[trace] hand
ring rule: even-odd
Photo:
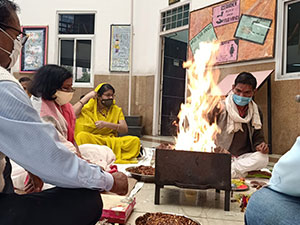
[[[104,121],[96,121],[95,124],[98,129],[102,129],[102,128],[106,127],[106,122]]]
[[[206,114],[207,118],[207,122],[208,121],[210,125],[216,122],[222,110],[222,106],[219,102],[212,110],[208,111],[207,116]]]
[[[256,146],[256,151],[258,151],[264,154],[268,154],[269,153],[269,149],[268,145],[264,142],[262,142],[262,143]]]
[[[31,193],[40,192],[42,189],[44,183],[43,182],[38,176],[36,176],[33,174],[29,172],[28,173],[28,178],[29,178],[27,183],[25,185],[25,191],[27,194]]]
[[[126,195],[128,191],[128,179],[126,175],[124,173],[120,172],[114,172],[116,173],[112,173],[112,175],[114,179],[114,183],[112,189],[109,191],[115,193],[119,195]]]
[[[218,146],[218,148],[217,146],[214,150],[215,153],[220,153],[229,154],[231,153],[227,150]]]
[[[86,97],[89,99],[98,97],[97,96],[97,92],[93,91],[90,91],[90,92],[86,94]]]

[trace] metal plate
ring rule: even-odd
[[[135,168],[137,167],[129,167],[125,169],[127,170],[126,171],[130,173],[132,177],[138,180],[139,181],[150,183],[154,183],[155,177],[154,175],[145,175],[132,172],[128,171],[131,169]]]
[[[196,223],[196,224],[201,225],[200,222],[196,221],[196,220],[181,214],[172,213],[168,212],[161,212],[162,214],[166,214],[170,215],[179,216],[185,217],[185,218],[190,220]],[[140,216],[135,220],[135,225],[137,220],[139,217],[142,217],[147,214],[146,212],[144,215]],[[155,214],[153,213],[148,213],[150,214]],[[158,213],[157,211],[156,213]]]

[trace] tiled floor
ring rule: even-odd
[[[154,205],[154,184],[150,184],[146,183],[136,195],[136,199],[137,203],[133,212],[126,224],[134,225],[137,217],[147,212],[168,212],[183,215],[194,219],[204,225],[208,225],[212,224],[219,225],[223,224],[238,225],[244,224],[243,219],[244,214],[240,210],[238,203],[231,203],[230,210],[229,212],[224,211],[224,191],[218,194],[213,190],[201,190],[201,191],[186,189],[181,189],[171,186],[167,186],[161,190],[161,205]]]
[[[168,212],[183,215],[191,218],[203,225],[244,225],[244,214],[241,210],[238,202],[230,202],[230,211],[224,211],[224,190],[219,195],[213,189],[203,190],[181,189],[174,186],[165,186],[165,188],[161,189],[160,201],[160,205],[154,205],[155,184],[151,183],[145,183],[141,189],[136,195],[136,204],[133,211],[126,224],[129,225],[134,225],[136,218],[148,212]],[[172,137],[161,137],[143,136],[141,140],[144,147],[149,148],[154,148],[163,142],[172,142],[174,141]],[[234,192],[232,198],[233,199],[236,195],[240,193]]]

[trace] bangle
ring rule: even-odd
[[[83,107],[85,105],[80,99],[79,102],[82,106]]]
[[[119,124],[118,123],[116,131],[118,132],[119,128]]]

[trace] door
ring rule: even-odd
[[[177,118],[180,109],[180,105],[184,102],[185,90],[185,82],[186,72],[182,65],[186,58],[187,44],[184,42],[166,37],[165,36],[164,55],[163,75],[162,82],[162,97],[161,120],[161,135],[168,136],[177,134],[177,130],[175,125],[173,123]]]

